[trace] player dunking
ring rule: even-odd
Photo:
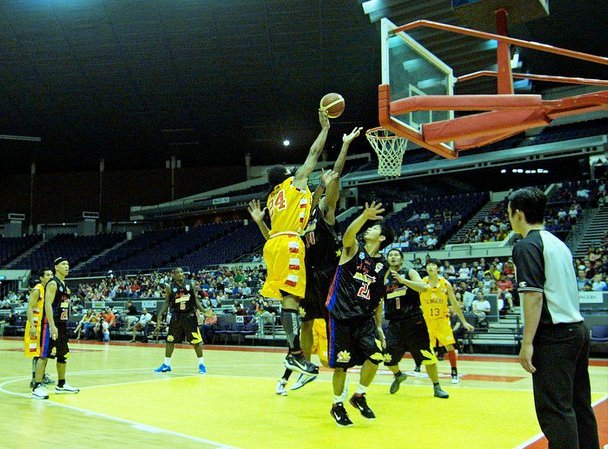
[[[282,303],[281,317],[289,348],[285,361],[286,368],[308,374],[318,374],[318,367],[307,360],[303,353],[299,338],[299,301],[304,296],[306,289],[305,246],[300,237],[307,226],[311,210],[312,196],[307,184],[309,176],[315,168],[317,160],[323,149],[329,129],[329,123],[326,113],[319,111],[319,119],[322,129],[311,147],[306,161],[293,175],[285,166],[275,166],[269,170],[268,179],[272,190],[267,198],[267,207],[270,215],[271,227],[265,236],[267,240],[263,253],[267,269],[267,278],[260,292],[264,297],[281,299]]]
[[[36,365],[41,353],[41,337],[42,319],[45,296],[45,286],[53,276],[53,271],[49,268],[45,268],[39,271],[38,281],[39,281],[32,289],[29,296],[27,310],[27,319],[24,336],[24,348],[26,357],[32,357],[32,379],[30,383],[30,388],[34,388],[35,379]],[[52,379],[45,373],[42,379],[42,384],[45,385],[52,383]]]
[[[70,291],[64,281],[69,273],[69,262],[63,256],[54,260],[55,275],[46,283],[45,290],[44,310],[42,317],[41,342],[41,353],[36,365],[36,370],[32,398],[37,399],[48,399],[48,394],[42,383],[42,381],[48,358],[56,358],[58,381],[55,389],[55,393],[78,393],[80,390],[69,385],[66,381],[67,356],[69,352],[67,326],[70,306],[69,301]]]
[[[182,268],[177,267],[173,271],[173,281],[165,288],[165,301],[158,315],[156,330],[157,336],[159,331],[163,316],[171,307],[171,319],[169,323],[166,344],[164,361],[154,372],[166,372],[171,371],[171,358],[176,342],[180,343],[185,339],[191,344],[198,358],[198,372],[205,375],[207,371],[204,361],[202,346],[202,338],[198,324],[196,310],[204,314],[204,310],[197,297],[194,282],[185,280],[185,276]]]
[[[306,248],[305,263],[307,276],[305,297],[300,300],[300,315],[301,319],[300,340],[302,349],[306,359],[310,361],[314,342],[313,328],[315,320],[319,319],[326,320],[327,310],[325,306],[325,302],[331,281],[338,263],[340,246],[338,236],[339,231],[335,215],[335,211],[340,194],[339,176],[343,170],[349,146],[354,139],[359,136],[362,128],[357,127],[349,134],[344,134],[342,147],[333,167],[333,171],[324,173],[321,178],[320,189],[325,191],[325,195],[321,198],[317,206],[313,208],[303,238]],[[254,200],[250,204],[249,212],[264,234],[268,234],[263,218],[265,214],[260,211],[259,201]],[[287,395],[286,384],[293,371],[287,368],[277,385],[276,393],[280,395]],[[296,390],[315,379],[315,375],[300,374],[299,378],[291,389]],[[317,350],[322,358],[326,348],[318,346]],[[324,342],[326,347],[326,339],[321,338],[317,340]],[[320,191],[318,187],[314,196]]]
[[[403,256],[399,249],[391,249],[387,254],[390,270],[387,277],[386,294],[384,302],[385,319],[389,321],[386,337],[386,353],[390,355],[390,360],[385,361],[385,364],[394,375],[394,379],[390,387],[390,393],[394,395],[399,389],[400,385],[408,376],[399,370],[399,363],[406,351],[411,353],[417,366],[424,365],[433,384],[434,396],[440,398],[449,398],[448,393],[442,390],[439,383],[437,364],[437,359],[431,347],[428,330],[420,306],[419,292],[424,291],[426,286],[415,269],[410,269],[406,274],[402,268]]]
[[[431,258],[426,265],[428,276],[422,279],[426,285],[425,290],[420,293],[420,298],[423,314],[427,324],[431,342],[439,341],[439,345],[445,347],[447,352],[451,367],[451,382],[456,384],[460,381],[457,368],[457,356],[454,345],[456,344],[449,317],[448,300],[464,326],[469,332],[475,328],[467,322],[455,297],[452,286],[448,280],[438,276],[439,261]]]
[[[379,220],[384,210],[381,203],[372,202],[371,206],[366,203],[363,213],[351,223],[343,235],[342,248],[339,264],[329,291],[326,304],[329,312],[329,366],[334,368],[333,379],[333,388],[334,398],[331,415],[339,426],[348,426],[353,425],[343,404],[348,394],[345,384],[347,368],[362,364],[357,392],[350,399],[350,404],[359,410],[362,416],[368,419],[374,419],[375,415],[368,405],[366,399],[366,390],[373,380],[377,371],[378,364],[384,361],[384,337],[382,329],[382,310],[381,303],[385,293],[384,280],[389,265],[379,252],[394,240],[393,230],[385,224],[377,224],[368,228],[364,235],[365,243],[360,245],[357,241],[357,234],[368,220]]]

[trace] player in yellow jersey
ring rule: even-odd
[[[293,174],[285,166],[274,166],[267,172],[271,191],[266,201],[271,223],[270,230],[260,227],[266,239],[263,254],[267,269],[267,278],[260,293],[265,297],[281,299],[282,303],[281,317],[289,348],[285,361],[286,368],[306,374],[318,374],[318,367],[307,360],[303,354],[299,339],[299,300],[304,297],[306,288],[305,245],[301,238],[309,219],[312,203],[312,195],[308,185],[308,178],[314,169],[325,144],[330,126],[326,112],[319,110],[319,120],[322,129],[311,147],[305,162]]]
[[[24,336],[24,349],[26,357],[32,357],[32,379],[29,386],[33,388],[36,368],[36,364],[41,352],[40,338],[41,334],[42,314],[44,305],[45,289],[46,284],[53,276],[53,271],[49,268],[44,268],[40,270],[38,278],[39,281],[32,289],[29,296],[27,310],[27,319]],[[52,383],[52,379],[45,373],[41,382],[46,385]]]
[[[457,357],[454,345],[456,343],[450,322],[448,303],[448,299],[467,331],[471,331],[475,328],[467,322],[455,297],[452,286],[448,280],[438,276],[439,261],[431,258],[426,265],[428,276],[424,277],[423,281],[426,285],[425,291],[420,292],[420,300],[423,313],[429,332],[431,347],[434,346],[434,342],[437,340],[440,346],[444,346],[447,352],[451,367],[451,375],[452,383],[459,383],[457,367]]]

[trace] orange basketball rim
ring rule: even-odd
[[[540,95],[514,94],[511,81],[516,78],[564,83],[603,86],[608,87],[608,80],[591,79],[531,74],[512,74],[508,62],[498,61],[498,67],[507,67],[508,70],[474,72],[457,78],[461,82],[484,76],[494,76],[498,78],[498,85],[502,93],[491,95],[437,95],[415,96],[391,101],[390,85],[384,84],[379,85],[379,122],[380,126],[446,158],[456,159],[459,151],[478,147],[499,141],[531,128],[549,125],[555,118],[582,114],[608,108],[608,90],[601,91],[554,100],[543,100]],[[600,64],[608,65],[608,58],[574,51],[486,32],[424,20],[418,20],[393,29],[392,33],[404,32],[421,27],[432,28],[445,31],[527,48]],[[484,111],[477,114],[423,124],[420,132],[404,125],[392,117],[418,111],[447,111]],[[454,141],[454,151],[449,150],[444,143]]]

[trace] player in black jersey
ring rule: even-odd
[[[204,310],[196,294],[194,283],[186,279],[182,268],[178,267],[173,270],[173,281],[165,288],[165,301],[158,315],[156,331],[158,332],[162,322],[162,318],[169,308],[171,309],[171,318],[168,327],[164,362],[154,372],[166,372],[171,371],[171,357],[174,350],[175,342],[180,343],[185,340],[192,344],[198,358],[198,372],[205,375],[207,371],[204,361],[202,346],[202,338],[198,324],[196,310],[203,314]]]
[[[329,312],[329,366],[334,368],[333,379],[334,402],[330,413],[340,427],[353,425],[343,404],[348,394],[345,385],[347,368],[357,365],[362,365],[358,390],[348,401],[367,419],[374,419],[375,415],[368,405],[365,397],[366,389],[374,379],[378,366],[385,358],[383,349],[385,341],[382,329],[382,300],[385,294],[384,280],[389,266],[380,251],[393,241],[394,235],[392,229],[383,223],[371,226],[364,233],[364,244],[357,243],[357,234],[368,220],[379,220],[384,210],[381,203],[372,202],[371,206],[366,203],[363,213],[351,223],[343,235],[342,250],[339,263],[327,297],[326,305]]]
[[[48,358],[56,358],[58,380],[55,389],[55,393],[78,393],[79,389],[69,385],[66,381],[67,356],[69,352],[67,326],[69,315],[69,299],[70,291],[64,281],[69,272],[69,262],[63,256],[54,260],[54,277],[49,280],[45,287],[45,298],[42,319],[41,342],[41,355],[37,362],[32,397],[36,399],[48,399],[45,387],[41,384]]]
[[[395,376],[390,388],[390,394],[397,393],[401,383],[407,378],[406,374],[401,372],[398,365],[406,351],[410,352],[415,361],[417,366],[423,364],[433,384],[434,396],[440,398],[449,398],[448,393],[441,389],[438,378],[437,359],[431,347],[428,330],[420,306],[420,300],[418,292],[425,290],[426,286],[415,269],[408,270],[407,275],[402,269],[403,255],[399,249],[392,249],[386,254],[390,269],[386,279],[386,295],[384,301],[384,315],[389,324],[386,335],[386,351],[391,357],[384,363]]]
[[[314,338],[313,333],[314,319],[326,319],[327,313],[325,302],[327,295],[339,258],[340,251],[339,228],[335,215],[335,211],[340,194],[340,188],[339,177],[344,167],[349,146],[355,138],[359,137],[362,127],[356,127],[348,134],[344,134],[342,138],[343,144],[332,171],[323,173],[319,187],[315,190],[311,214],[306,228],[302,237],[306,246],[305,262],[307,275],[305,296],[300,301],[300,313],[301,325],[299,334],[301,347],[306,359],[310,362]],[[268,239],[268,229],[264,221],[265,209],[261,210],[259,200],[254,200],[250,203],[249,211],[253,219],[258,225],[263,235]],[[286,384],[293,371],[287,368],[277,385],[276,393],[280,395],[287,395]],[[296,390],[316,379],[317,375],[309,375],[301,373],[298,379],[291,389]]]

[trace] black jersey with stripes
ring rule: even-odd
[[[388,267],[388,263],[382,255],[374,257],[370,256],[365,249],[364,245],[359,245],[358,252],[348,261],[344,265],[339,265],[331,285],[326,303],[327,308],[332,316],[339,320],[343,320],[368,316],[372,316],[375,310],[385,294],[384,280]]]
[[[338,237],[339,229],[337,222],[333,225],[327,223],[320,208],[318,206],[311,212],[307,227],[304,232],[303,239],[306,246],[306,251],[305,262],[307,270],[325,270],[330,268],[334,268],[338,265],[340,245]]]
[[[170,304],[172,316],[175,315],[181,315],[188,314],[194,311],[196,307],[194,296],[194,286],[190,281],[186,281],[181,285],[173,281],[170,285]]]
[[[418,292],[400,283],[389,272],[386,282],[386,293],[384,307],[384,315],[387,320],[399,320],[423,315],[420,306],[420,298]],[[405,277],[409,275],[400,269],[400,274]]]
[[[49,284],[55,283],[57,287],[55,292],[55,296],[52,303],[53,319],[56,325],[60,322],[67,323],[69,316],[69,296],[70,292],[65,283],[56,276],[53,276],[47,284],[47,289]],[[43,320],[46,316],[46,308],[43,308]]]

